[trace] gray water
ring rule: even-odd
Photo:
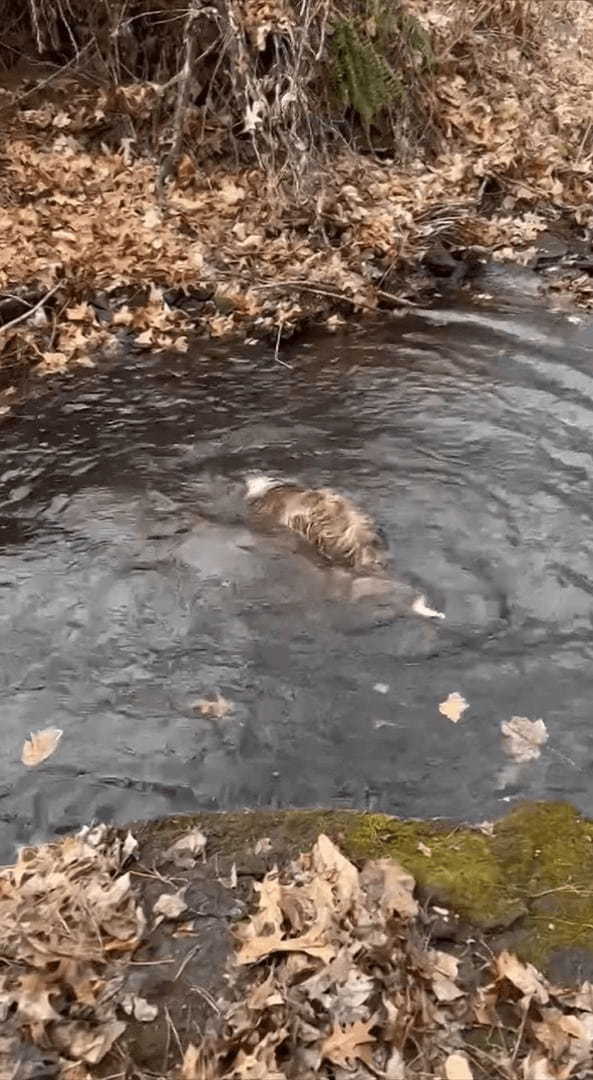
[[[219,356],[135,356],[22,406],[2,428],[0,456],[0,601],[2,678],[0,785],[1,853],[97,819],[118,822],[198,809],[320,806],[370,808],[403,815],[441,815],[478,820],[501,814],[516,798],[566,798],[593,813],[593,541],[591,483],[593,468],[593,330],[532,303],[503,303],[428,310],[364,326],[345,336],[318,337],[282,353],[283,365],[262,345],[220,350]],[[332,594],[327,570],[279,537],[254,535],[245,522],[241,477],[248,468],[291,473],[310,485],[330,484],[369,508],[387,535],[396,572],[447,614],[445,623],[390,616],[389,609]],[[539,760],[513,766],[503,749],[499,723],[515,714],[544,719],[550,736]],[[30,731],[53,725],[65,731],[57,753],[35,770],[21,765],[21,745]],[[456,727],[438,713],[438,703],[457,689],[471,705]],[[201,716],[194,703],[219,693],[234,704],[234,710],[221,718]]]

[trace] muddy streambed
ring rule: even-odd
[[[357,807],[408,816],[443,815],[474,820],[499,815],[518,798],[568,798],[590,815],[593,811],[593,535],[591,485],[593,466],[593,330],[530,300],[497,299],[417,312],[363,327],[345,336],[318,337],[282,353],[282,364],[263,345],[228,348],[209,358],[136,355],[20,407],[2,429],[0,455],[0,645],[2,672],[0,788],[1,854],[9,857],[15,843],[41,839],[95,819],[121,821],[184,811],[254,807]],[[351,494],[377,517],[387,536],[397,571],[447,614],[443,624],[393,616],[388,607],[369,598],[355,604],[330,590],[327,571],[278,537],[257,537],[245,526],[241,476],[251,468],[292,473],[311,485],[330,484]],[[550,737],[539,760],[518,766],[504,755],[499,723],[514,714],[544,718]],[[27,733],[52,725],[65,731],[57,753],[37,769],[26,770],[19,757]],[[439,714],[438,705],[452,689],[462,691],[471,706],[457,726]],[[220,694],[234,706],[223,716],[204,716],[194,705]]]

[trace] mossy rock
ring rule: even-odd
[[[566,950],[590,957],[593,966],[593,822],[583,819],[573,807],[560,803],[531,803],[516,808],[487,831],[438,821],[399,820],[387,815],[344,811],[257,811],[241,813],[209,813],[171,818],[141,826],[135,830],[145,852],[162,850],[190,826],[197,825],[209,836],[209,853],[250,861],[257,839],[270,837],[273,857],[281,861],[311,846],[321,831],[332,837],[349,857],[360,864],[369,858],[392,856],[402,863],[414,876],[421,890],[484,932],[513,929],[507,942],[524,958],[545,967],[550,958]]]

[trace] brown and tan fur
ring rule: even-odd
[[[294,482],[258,475],[246,477],[246,498],[254,519],[262,525],[283,527],[305,539],[334,567],[366,574],[352,582],[352,597],[379,596],[391,591],[398,594],[408,610],[429,618],[444,618],[443,614],[426,606],[425,597],[417,594],[408,586],[398,585],[382,572],[386,564],[386,547],[372,518],[359,508],[348,498],[328,488],[308,489]]]
[[[371,518],[346,497],[326,488],[308,489],[291,482],[277,481],[264,477],[247,479],[247,500],[253,513],[258,519],[282,526],[303,537],[329,562],[358,570],[368,570],[383,566],[385,561],[385,547]]]

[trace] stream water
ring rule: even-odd
[[[371,808],[403,815],[441,815],[478,820],[500,814],[517,798],[566,798],[593,813],[593,502],[593,329],[528,300],[501,299],[438,307],[364,326],[345,336],[318,337],[282,353],[282,364],[262,345],[221,350],[219,356],[134,356],[23,405],[2,428],[0,448],[0,648],[1,660],[0,855],[9,857],[16,843],[36,841],[95,819],[121,822],[194,809],[314,806]],[[384,605],[334,595],[327,570],[276,536],[255,536],[245,524],[241,476],[250,468],[293,474],[309,485],[331,484],[371,510],[387,536],[398,576],[420,587],[447,618],[437,625],[415,617],[394,618]],[[539,759],[518,766],[505,753],[499,724],[515,714],[544,720],[550,736]],[[29,732],[52,725],[64,731],[57,753],[34,770],[21,764],[21,745]],[[457,726],[438,713],[438,705],[450,691],[460,691],[471,705]],[[234,706],[222,716],[203,716],[195,703],[220,694]]]

